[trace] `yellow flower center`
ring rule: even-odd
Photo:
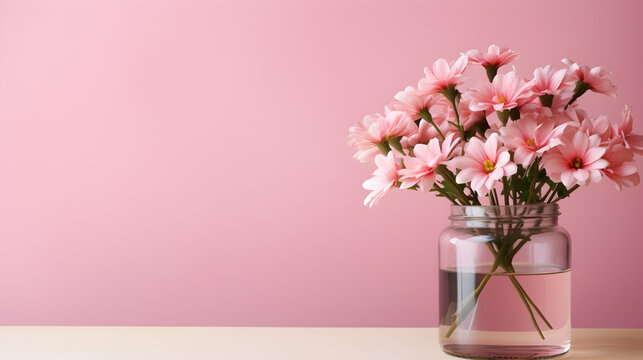
[[[576,158],[572,161],[571,166],[573,168],[578,169],[582,168],[583,165],[581,160],[580,158]]]
[[[527,146],[533,147],[534,145],[535,147],[535,141],[532,139],[530,139],[526,141]]]
[[[485,160],[483,163],[484,169],[487,173],[494,171],[494,164],[493,162],[489,160]]]
[[[504,103],[502,104],[506,103],[507,99],[503,96],[501,96],[498,98],[499,102]]]

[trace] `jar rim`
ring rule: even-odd
[[[556,218],[560,215],[559,204],[541,204],[501,205],[451,205],[451,210],[449,219],[454,220],[461,220],[465,219],[470,220],[477,219],[481,220],[486,219],[501,219],[530,218],[534,219],[541,218]]]
[[[528,204],[506,205],[467,205],[451,204],[450,206],[453,208],[510,208],[533,207],[544,207],[559,208],[559,204],[555,203],[535,203],[533,204]]]

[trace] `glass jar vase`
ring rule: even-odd
[[[440,344],[446,353],[460,357],[483,359],[530,359],[545,358],[563,354],[569,350],[571,337],[570,306],[571,271],[570,262],[570,239],[567,231],[558,225],[559,208],[557,204],[537,204],[508,206],[451,206],[451,225],[441,233],[439,241],[440,329]]]

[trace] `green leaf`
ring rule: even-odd
[[[527,201],[531,184],[531,178],[527,176],[522,176],[524,177],[516,178],[515,182],[514,187],[518,193],[520,201]],[[523,170],[523,174],[525,172],[524,168]]]
[[[443,185],[444,186],[443,191],[450,194],[455,195],[459,195],[458,191],[456,189],[452,184],[448,182],[444,182]]]
[[[557,188],[556,190],[557,196],[561,198],[562,199],[568,197],[569,197],[570,193],[568,189],[561,183],[560,183]]]

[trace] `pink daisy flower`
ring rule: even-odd
[[[470,50],[465,53],[469,58],[469,62],[475,64],[479,64],[485,66],[490,66],[499,67],[509,63],[518,57],[518,53],[504,47],[500,47],[497,45],[493,44],[488,47],[487,53],[483,53],[476,49]]]
[[[610,121],[606,115],[600,115],[597,117],[587,117],[582,120],[579,127],[579,130],[585,132],[589,136],[593,135],[597,135],[601,140],[601,142],[606,142],[611,140],[611,136]]]
[[[377,204],[384,195],[395,186],[399,177],[398,172],[401,167],[399,161],[391,150],[387,155],[379,154],[375,157],[375,163],[378,167],[373,174],[374,176],[363,183],[363,188],[367,190],[371,190],[370,194],[364,199],[364,205],[367,206],[372,207]]]
[[[424,70],[426,77],[420,80],[418,85],[418,89],[432,94],[438,93],[452,86],[458,85],[465,80],[463,74],[466,69],[468,62],[468,57],[463,53],[458,59],[450,64],[449,65],[445,59],[441,58],[434,62],[432,68],[426,67]]]
[[[485,111],[489,110],[502,111],[517,107],[521,104],[528,101],[532,95],[529,82],[527,83],[514,72],[516,71],[512,71],[506,74],[496,76],[492,83],[487,83],[483,85],[482,89],[473,89],[472,98],[470,105],[470,109],[474,111]]]
[[[418,131],[415,133],[407,137],[406,136],[401,139],[401,144],[404,149],[412,148],[418,144],[428,144],[431,139],[438,138],[439,135],[435,127],[426,121],[421,121],[419,124]],[[457,130],[445,121],[441,121],[437,122],[441,132],[446,136],[450,132],[457,132]]]
[[[551,151],[547,152],[543,155],[543,165],[546,170],[549,177],[556,182],[562,182],[564,186],[568,188],[574,185],[586,185],[590,182],[598,182],[601,178],[601,169],[606,168],[609,164],[606,160],[602,158],[606,151],[606,147],[600,147],[601,138],[597,135],[588,136],[586,133],[579,131],[574,134],[573,139],[568,139]]]
[[[568,124],[557,125],[555,120],[550,116],[537,116],[530,114],[522,118],[518,121],[514,121],[499,130],[501,134],[500,139],[508,149],[514,151],[514,161],[521,164],[525,168],[533,162],[536,157],[540,157],[546,151],[561,144],[560,138]]]
[[[538,114],[545,110],[550,111],[557,114],[566,111],[577,109],[578,105],[574,103],[568,106],[568,104],[572,96],[572,93],[567,86],[556,96],[545,94],[545,96],[551,97],[551,104],[548,106],[543,106],[542,95],[533,97],[526,102],[523,101],[519,102],[520,114],[523,115],[530,113],[534,113]]]
[[[516,165],[510,161],[510,153],[499,145],[498,136],[495,132],[489,136],[485,143],[477,138],[473,138],[465,144],[464,152],[464,156],[457,157],[447,162],[452,166],[461,170],[456,177],[456,182],[462,184],[471,182],[471,188],[479,194],[485,196],[503,176],[510,176],[516,173],[517,169]]]
[[[567,72],[569,81],[581,82],[587,86],[587,88],[595,92],[615,97],[616,95],[616,88],[607,77],[610,72],[599,66],[592,68],[586,65],[580,65],[573,61],[565,58],[561,61],[569,67]]]
[[[561,122],[570,122],[570,126],[580,127],[584,120],[588,118],[588,114],[584,110],[576,108],[570,108],[563,111],[559,118]]]
[[[349,134],[347,138],[347,142],[349,146],[357,148],[357,152],[353,156],[354,158],[363,163],[372,160],[377,154],[381,153],[376,144],[378,140],[369,130],[372,126],[379,126],[378,124],[385,121],[383,115],[378,113],[374,114],[369,114],[364,117],[362,121],[357,123],[349,128]]]
[[[643,154],[643,136],[632,133],[633,116],[630,107],[626,105],[621,117],[620,122],[611,125],[611,136],[616,139],[628,149],[632,149],[636,154]]]
[[[403,160],[405,168],[399,171],[401,184],[400,188],[405,189],[418,185],[420,191],[427,192],[431,189],[435,181],[436,175],[434,171],[442,162],[447,160],[453,150],[457,145],[460,139],[458,138],[454,139],[454,134],[448,134],[440,146],[438,138],[431,139],[428,145],[420,144],[416,145],[413,149],[414,157],[406,156]]]
[[[567,69],[555,70],[552,65],[547,65],[542,68],[538,68],[534,70],[534,78],[531,82],[531,89],[534,94],[538,96],[545,95],[559,95],[568,84],[564,81],[567,73]]]
[[[618,191],[621,191],[622,187],[634,187],[640,183],[640,177],[634,162],[634,154],[632,150],[625,148],[622,144],[616,143],[611,143],[603,157],[608,162],[608,166],[601,170],[604,175],[614,182]]]
[[[438,104],[444,103],[445,99],[442,97],[437,97],[425,91],[421,91],[409,86],[403,90],[397,93],[394,97],[397,101],[399,106],[396,106],[396,109],[404,111],[414,120],[420,119],[419,114],[424,111],[428,111],[430,113],[431,108]]]
[[[376,155],[381,153],[378,144],[387,139],[413,135],[418,131],[417,127],[404,111],[390,111],[384,116],[380,114],[374,114],[366,115],[361,122],[357,123],[349,129],[349,134],[347,141],[350,146],[357,148],[354,158],[362,162],[367,162],[373,159]]]

